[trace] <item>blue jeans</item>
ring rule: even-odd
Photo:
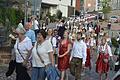
[[[33,67],[32,70],[31,80],[45,80],[46,76],[45,69],[44,67]]]

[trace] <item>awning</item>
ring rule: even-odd
[[[42,8],[46,7],[49,8],[51,6],[57,6],[57,4],[46,3],[42,2],[41,6]]]

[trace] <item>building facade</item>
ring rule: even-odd
[[[113,10],[120,10],[120,0],[111,0],[111,5]]]
[[[80,0],[76,0],[76,3],[75,10],[79,12],[80,10]]]
[[[60,10],[62,12],[62,16],[67,17],[74,14],[75,4],[76,0],[42,0],[42,5],[41,3],[42,11],[41,9],[42,13],[46,14],[48,11],[52,14],[50,15],[56,14],[57,10]]]
[[[91,12],[96,11],[96,6],[97,8],[96,4],[97,6],[97,0],[84,0],[84,11],[87,12]]]

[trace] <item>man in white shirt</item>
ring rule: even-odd
[[[80,80],[81,76],[81,72],[83,67],[85,66],[86,58],[86,49],[87,49],[86,45],[81,38],[82,38],[82,33],[78,32],[77,35],[77,40],[74,42],[71,55],[70,60],[71,58],[70,67],[71,75],[72,73],[75,77],[75,80]]]
[[[34,17],[33,24],[33,28],[35,32],[35,36],[37,37],[37,34],[39,30],[39,23],[37,19],[35,18]]]

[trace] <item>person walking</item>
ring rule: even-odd
[[[86,67],[85,66],[86,58],[86,52],[87,48],[82,39],[81,40],[82,36],[82,33],[78,32],[77,35],[77,40],[74,42],[71,54],[70,61],[71,59],[70,64],[70,71],[73,76],[75,76],[75,80],[81,80],[81,76],[82,68]]]
[[[96,67],[96,71],[99,75],[100,79],[99,77],[99,80],[103,80],[102,76],[105,72],[106,78],[105,80],[108,80],[108,76],[109,66],[109,60],[112,56],[111,48],[110,47],[107,43],[106,39],[104,38],[102,38],[101,43],[98,48],[98,53],[99,53],[97,58]]]
[[[52,44],[53,49],[53,53],[57,52],[56,51],[56,48],[57,40],[53,35],[54,32],[52,28],[51,30],[50,27],[47,31],[47,35],[46,39]]]
[[[58,50],[59,46],[59,45],[61,38],[58,34],[58,33],[57,29],[55,29],[53,34],[53,38],[57,39],[56,40],[56,46],[54,46],[55,51],[54,52],[55,62],[55,66],[57,66],[58,62],[58,58],[59,48]],[[55,43],[54,42],[54,44],[55,44]]]
[[[85,41],[87,48],[87,52],[86,50],[87,54],[86,60],[85,64],[85,67],[89,68],[90,71],[91,69],[91,53],[90,44],[91,42],[90,37],[91,36],[87,35]]]
[[[50,44],[49,40],[46,40],[47,34],[44,30],[42,30],[38,33],[37,38],[37,42],[36,42],[34,47],[32,51],[32,72],[31,79],[34,80],[45,80],[45,79],[47,75],[47,80],[55,80],[55,78],[53,76],[54,72],[53,74],[53,69],[51,72],[52,67],[54,66],[54,62],[53,49],[51,43]]]
[[[61,79],[59,80],[66,80],[64,79],[65,77],[65,72],[69,67],[70,51],[71,49],[71,44],[68,38],[69,35],[67,30],[66,30],[63,35],[63,37],[61,41],[60,40],[59,49],[58,62],[58,69],[60,70],[61,74]]]
[[[64,23],[66,21],[62,20],[61,21],[60,23],[57,27],[58,31],[58,35],[62,38],[63,38],[64,31],[66,30]]]
[[[39,30],[39,23],[36,17],[34,17],[33,20],[33,30],[35,31],[35,35],[37,38],[37,34]]]
[[[29,37],[31,40],[33,47],[36,41],[35,32],[34,31],[30,29],[30,24],[28,23],[25,24],[25,29],[26,31],[25,36]]]
[[[31,52],[32,48],[32,44],[31,40],[27,37],[25,35],[25,29],[23,28],[17,28],[16,30],[16,34],[18,38],[17,37],[16,42],[14,46],[15,53],[16,57],[15,56],[16,60],[16,80],[31,80],[31,79],[28,73],[27,72],[27,68],[26,67],[27,63],[29,60],[29,59]]]

